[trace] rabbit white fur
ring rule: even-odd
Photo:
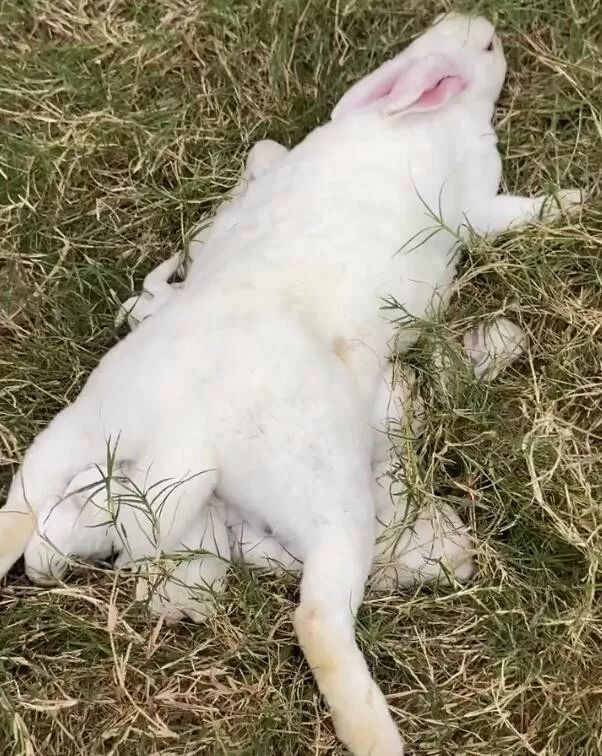
[[[124,507],[129,558],[141,560],[192,548],[204,529],[210,497],[215,492],[249,519],[268,523],[278,541],[303,561],[300,602],[293,626],[331,712],[337,734],[356,756],[396,756],[403,753],[403,742],[354,638],[354,619],[372,563],[375,535],[371,466],[372,445],[371,415],[393,329],[388,310],[378,310],[384,297],[393,296],[413,317],[427,318],[439,301],[445,303],[454,275],[458,239],[467,220],[478,230],[497,232],[543,207],[544,199],[496,197],[501,168],[490,118],[505,75],[504,55],[489,21],[451,15],[427,31],[398,56],[352,88],[335,108],[331,122],[316,130],[248,188],[235,209],[236,223],[226,207],[204,250],[202,276],[192,270],[188,284],[162,308],[161,317],[147,319],[103,358],[79,395],[34,441],[13,481],[0,525],[0,574],[5,573],[26,548],[33,531],[79,471],[106,460],[107,444],[115,445],[116,462],[140,490],[157,492],[175,480],[169,495],[155,495],[148,502],[153,514]],[[227,565],[210,558],[193,560],[197,582],[219,580]],[[212,522],[214,551],[227,542],[226,524]],[[173,586],[191,582],[184,562],[174,567]],[[395,341],[398,351],[410,346],[416,334],[403,328]]]
[[[412,373],[407,367],[393,382],[393,366],[384,374],[373,415],[373,487],[377,533],[383,536],[377,543],[373,570],[376,588],[390,590],[419,580],[446,579],[449,574],[460,580],[468,579],[473,572],[470,537],[460,518],[448,507],[443,507],[435,514],[428,508],[408,520],[403,480],[396,480],[394,496],[391,487],[390,432],[416,436],[422,432],[424,413],[418,396],[413,396]],[[113,551],[120,552],[118,567],[130,561],[128,545],[123,538],[124,509],[128,506],[141,507],[140,498],[134,484],[125,477],[123,469],[109,470],[106,465],[96,465],[81,472],[70,481],[60,505],[53,508],[44,519],[43,525],[31,539],[26,549],[27,573],[34,582],[45,583],[62,579],[72,557],[107,559]],[[213,496],[211,503],[211,521],[204,524],[203,534],[213,542],[215,522],[221,517],[225,519],[229,540],[216,551],[222,559],[243,561],[248,565],[297,571],[302,560],[289,551],[258,521],[246,520],[239,510]],[[171,619],[179,618],[182,612],[179,606],[171,606],[168,613]],[[152,598],[157,608],[167,609],[160,595]],[[206,549],[205,538],[195,541],[195,550]],[[200,606],[194,616],[201,617],[204,611]],[[182,610],[190,610],[190,597]],[[405,524],[404,532],[394,525]]]
[[[448,506],[425,509],[410,519],[408,515],[403,482],[396,480],[392,490],[389,439],[390,422],[417,436],[423,427],[420,398],[413,395],[414,375],[409,367],[398,363],[395,382],[392,367],[383,378],[383,391],[378,393],[373,420],[375,431],[373,466],[377,542],[373,567],[373,589],[392,590],[416,582],[435,580],[446,581],[450,575],[461,582],[470,578],[473,572],[470,537],[460,518]],[[236,509],[214,499],[214,517],[224,513],[229,537],[229,553],[222,556],[257,567],[298,570],[301,562],[263,528],[261,524],[246,521]],[[477,377],[490,381],[524,352],[525,336],[519,327],[499,316],[493,323],[482,323],[464,335],[465,353],[473,365]],[[168,280],[181,266],[181,256],[177,254],[152,270],[143,281],[143,294],[131,298],[120,307],[116,321],[120,325],[126,318],[131,329],[159,310],[186,283],[169,284]],[[217,211],[217,217],[244,193],[249,182],[266,173],[287,151],[285,147],[271,140],[264,140],[251,147],[241,179]],[[85,471],[69,485],[70,495],[78,498],[77,505],[81,510],[93,503],[93,522],[108,508],[105,485],[107,470]],[[37,572],[58,578],[67,570],[69,554],[58,553],[55,543],[37,547]],[[213,225],[205,220],[201,231],[193,236],[188,255],[191,265],[203,266],[202,248],[211,237]],[[81,547],[73,556],[85,554],[100,556],[95,549],[88,550]],[[78,528],[89,527],[83,514],[78,517]],[[44,535],[47,539],[51,527],[48,522]],[[70,542],[68,533],[62,532],[62,538]],[[90,483],[94,483],[94,497],[90,493]],[[116,486],[113,482],[112,493],[117,496]]]

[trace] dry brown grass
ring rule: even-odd
[[[476,241],[468,251],[463,284],[449,323],[457,332],[478,316],[504,311],[532,335],[529,357],[490,388],[466,383],[449,397],[438,392],[428,366],[429,332],[413,357],[431,394],[428,442],[416,451],[420,467],[411,488],[414,499],[437,496],[456,502],[478,533],[480,574],[473,584],[458,590],[438,589],[366,602],[360,620],[361,643],[415,754],[594,756],[602,753],[600,560],[602,556],[602,262],[602,215],[598,195],[602,152],[601,9],[598,0],[503,0],[478,4],[490,14],[496,10],[508,50],[511,73],[498,115],[508,188],[525,193],[572,185],[586,187],[592,194],[580,221],[510,235],[494,244]],[[117,302],[126,297],[153,263],[164,258],[237,175],[248,145],[266,135],[292,145],[320,121],[349,82],[399,48],[447,4],[390,0],[212,0],[22,0],[0,3],[2,46],[0,53],[0,342],[0,453],[4,485],[34,435],[77,390],[104,350],[117,339],[111,322]],[[132,603],[133,585],[107,571],[82,570],[64,588],[42,591],[15,575],[2,591],[0,634],[0,751],[8,756],[244,754],[249,756],[342,753],[293,637],[290,619],[296,581],[237,571],[215,619],[207,626],[160,627]]]

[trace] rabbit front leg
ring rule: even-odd
[[[176,253],[151,271],[143,281],[143,289],[141,293],[130,298],[121,305],[115,318],[115,326],[120,327],[125,320],[132,331],[144,320],[155,313],[159,309],[174,295],[179,285],[168,283],[169,279],[178,271],[182,262],[180,253]]]
[[[258,142],[252,147],[248,154],[242,179],[232,192],[233,196],[238,196],[244,192],[245,182],[256,180],[266,173],[272,166],[288,152],[287,148],[274,140],[266,139]]]
[[[183,284],[170,284],[169,279],[183,267],[182,254],[178,252],[152,270],[144,279],[141,293],[130,298],[120,305],[115,321],[115,326],[119,327],[127,320],[128,327],[133,330],[145,319],[153,315],[169,300]],[[243,174],[238,182],[218,208],[215,217],[237,198],[244,195],[248,183],[255,180],[267,172],[274,163],[289,151],[283,146],[272,140],[262,140],[253,146],[249,152]],[[207,241],[212,233],[215,222],[215,218],[209,222],[203,220],[194,233],[193,242],[190,249],[191,258]]]
[[[466,332],[463,338],[464,353],[472,365],[475,377],[488,382],[494,379],[522,355],[526,348],[527,338],[521,328],[511,321],[503,317],[498,317],[490,323],[481,322],[478,326]]]
[[[579,189],[566,189],[558,191],[555,195],[549,196],[528,197],[500,194],[469,211],[466,215],[469,226],[480,235],[487,236],[494,236],[509,230],[520,228],[535,222],[553,222],[564,214],[571,215],[579,211],[584,201],[584,193]]]

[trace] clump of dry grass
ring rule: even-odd
[[[575,185],[592,192],[581,220],[509,235],[493,244],[477,240],[468,248],[465,275],[447,327],[457,333],[478,317],[503,312],[519,322],[532,337],[529,356],[490,387],[466,382],[444,395],[428,367],[429,330],[413,357],[430,392],[429,428],[410,491],[416,501],[439,496],[456,503],[478,533],[480,575],[463,589],[433,589],[387,598],[369,597],[360,617],[361,643],[415,754],[504,754],[591,755],[602,753],[600,561],[602,553],[601,209],[597,193],[602,161],[600,8],[583,0],[524,3],[502,0],[477,7],[497,15],[508,48],[510,75],[498,116],[508,189],[525,192]],[[2,227],[0,253],[0,459],[5,487],[26,445],[56,411],[72,398],[102,352],[117,339],[111,323],[115,308],[153,263],[164,258],[223,190],[233,184],[248,145],[266,135],[292,145],[320,121],[347,84],[408,41],[446,4],[358,0],[272,0],[195,2],[191,0],[31,0],[0,5],[3,45],[0,54],[0,223]],[[341,753],[294,640],[290,620],[296,581],[237,571],[215,618],[206,626],[159,627],[133,601],[130,579],[89,568],[60,589],[41,590],[16,577],[2,590],[0,636],[0,743],[5,754],[264,754]]]

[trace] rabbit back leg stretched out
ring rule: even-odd
[[[270,340],[266,345],[271,365],[271,382],[279,387],[279,407],[269,401],[261,411],[255,407],[251,432],[230,440],[228,455],[223,458],[217,491],[221,498],[237,507],[245,519],[248,515],[270,524],[277,541],[303,562],[300,603],[294,621],[298,638],[319,686],[332,710],[336,732],[354,754],[397,756],[403,753],[402,743],[382,694],[374,682],[354,638],[354,616],[361,601],[372,562],[375,524],[371,474],[372,435],[366,410],[346,366],[328,349],[307,342],[304,351],[298,348],[294,360],[280,361],[276,356],[293,337],[280,324],[269,329]],[[223,391],[232,399],[228,411],[239,417],[240,387],[234,382],[235,374],[228,372]],[[299,334],[295,334],[295,344],[303,342]]]

